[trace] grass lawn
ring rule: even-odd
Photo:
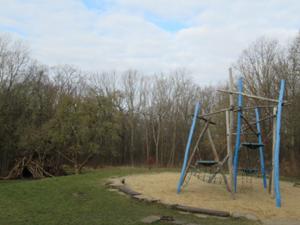
[[[120,176],[135,173],[148,172],[147,169],[119,168],[107,168],[89,172],[80,175],[74,175],[36,180],[0,181],[0,225],[96,225],[101,224],[106,225],[113,224],[117,225],[136,224],[141,224],[140,219],[147,216],[156,214],[172,216],[178,219],[205,225],[229,224],[232,225],[249,225],[254,223],[250,221],[233,219],[199,218],[192,215],[183,215],[174,210],[168,209],[158,204],[152,204],[140,202],[110,191],[105,188],[104,183],[106,178],[113,176]],[[159,225],[164,223],[155,223]]]

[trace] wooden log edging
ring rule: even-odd
[[[126,185],[123,185],[115,184],[112,182],[108,182],[105,184],[108,188],[109,187],[113,189],[116,189],[123,193],[124,193],[132,197],[139,195],[141,195],[141,193],[135,191],[130,188]]]
[[[118,190],[122,192],[131,196],[132,197],[137,195],[141,195],[141,193],[135,191],[129,188],[129,187],[125,185],[121,185],[117,187]]]
[[[157,203],[165,206],[168,208],[175,209],[181,211],[198,214],[202,214],[207,215],[219,217],[230,217],[231,215],[229,212],[225,211],[216,210],[201,208],[186,206],[187,205],[171,204],[162,202],[158,199],[152,199],[145,197],[141,197],[144,195],[141,193],[137,192],[133,190],[125,184],[120,184],[115,182],[111,180],[107,181],[104,185],[110,188],[116,189],[121,192],[131,197],[136,200],[141,201],[145,201],[151,203]]]
[[[292,185],[295,187],[300,187],[300,182],[296,182]]]
[[[204,214],[213,216],[224,217],[230,217],[231,215],[230,213],[226,211],[222,211],[209,209],[193,207],[182,205],[177,205],[175,208],[181,211],[183,211],[193,213]]]

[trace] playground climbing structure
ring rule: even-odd
[[[285,81],[281,80],[280,85],[278,99],[273,99],[247,93],[243,92],[243,78],[239,78],[237,84],[237,90],[234,90],[234,84],[231,68],[229,74],[230,81],[229,90],[217,90],[220,92],[229,95],[229,107],[208,113],[201,113],[201,103],[197,102],[195,106],[191,127],[189,133],[180,177],[177,188],[177,192],[180,193],[183,187],[187,186],[191,178],[195,177],[203,181],[210,183],[224,183],[228,191],[234,200],[235,194],[238,190],[238,174],[247,176],[260,175],[262,179],[262,185],[265,190],[269,184],[269,193],[275,197],[277,207],[281,207],[280,180],[279,181],[280,169],[279,165],[280,149],[280,139],[281,121],[283,106],[288,103],[284,99]],[[226,126],[226,155],[221,159],[216,147],[210,127],[217,124],[213,121],[213,117],[221,113],[225,114]],[[267,175],[267,169],[265,163],[265,146],[262,135],[261,121],[270,121],[273,129],[268,133],[272,135],[272,162]],[[206,135],[212,150],[213,159],[207,159],[199,158],[199,152],[201,152],[201,143]],[[268,108],[273,114],[261,118],[261,111]],[[200,132],[194,141],[194,135],[197,126]],[[265,102],[265,105],[260,105],[256,102]],[[237,97],[236,101],[233,99]]]

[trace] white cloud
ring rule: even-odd
[[[299,29],[300,13],[300,4],[296,1],[266,1],[249,1],[237,0],[227,1],[223,0],[219,1],[181,0],[176,1],[166,0],[155,1],[151,0],[105,0],[110,6],[104,11],[86,7],[81,0],[29,0],[25,1],[17,0],[0,0],[0,13],[0,31],[15,32],[27,40],[31,46],[33,56],[41,61],[52,65],[66,63],[73,64],[87,70],[118,70],[137,69],[144,73],[165,72],[179,68],[186,68],[193,73],[197,80],[202,83],[212,83],[227,79],[227,70],[230,65],[238,56],[242,49],[258,37],[264,35],[285,41],[294,36]],[[147,12],[161,19],[186,24],[186,28],[182,28],[176,32],[169,32],[147,19]],[[97,6],[101,7],[101,3],[97,2]]]
[[[114,0],[112,1],[123,7],[128,9],[132,11],[134,10],[139,11],[139,10],[144,11],[148,11],[159,16],[163,18],[180,19],[189,18],[202,11],[208,5],[208,1],[198,0],[161,0],[157,1],[151,0]]]

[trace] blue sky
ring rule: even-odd
[[[228,68],[237,58],[242,50],[258,37],[265,36],[277,39],[284,44],[296,36],[300,28],[300,1],[292,0],[213,0],[209,1],[195,0],[70,0],[0,0],[0,32],[10,34],[14,37],[23,39],[30,47],[32,56],[43,63],[51,65],[62,64],[73,64],[85,70],[109,71],[114,70],[121,72],[130,69],[136,69],[145,74],[150,74],[170,71],[183,68],[187,69],[198,82],[207,84],[214,83],[227,79]]]

